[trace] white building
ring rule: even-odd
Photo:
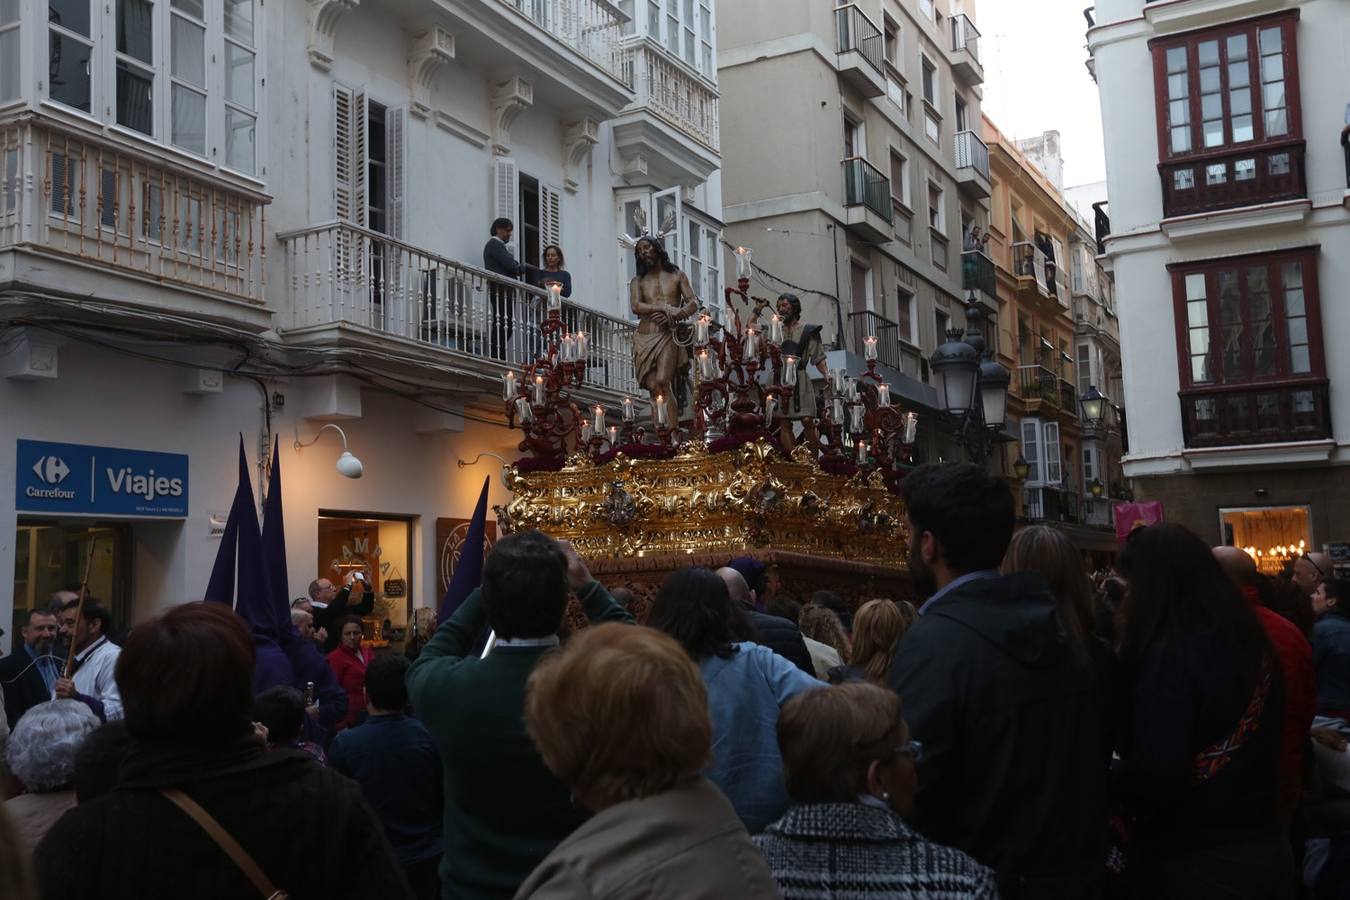
[[[1101,98],[1111,208],[1105,251],[1124,302],[1120,310],[1130,445],[1123,465],[1140,498],[1163,500],[1166,519],[1185,523],[1206,538],[1259,550],[1346,540],[1350,528],[1350,359],[1333,349],[1350,331],[1350,306],[1343,295],[1350,278],[1350,236],[1346,160],[1339,142],[1350,82],[1345,46],[1350,10],[1341,0],[1099,0],[1088,38]]]
[[[706,303],[718,305],[723,285],[714,0],[447,0],[443,2],[328,0],[112,0],[0,0],[0,403],[7,437],[0,444],[0,501],[0,623],[57,588],[80,579],[90,535],[100,536],[91,588],[125,625],[167,604],[200,597],[219,543],[213,528],[232,497],[238,434],[254,462],[273,437],[281,440],[291,593],[299,596],[315,575],[339,576],[361,565],[394,584],[382,614],[398,626],[410,607],[435,604],[447,566],[442,533],[469,516],[484,474],[496,474],[496,461],[463,470],[454,463],[487,452],[513,457],[520,434],[503,427],[500,376],[538,347],[539,290],[513,286],[511,337],[492,359],[497,283],[480,268],[489,224],[497,215],[514,219],[519,258],[537,264],[545,244],[561,245],[575,286],[568,323],[591,334],[587,395],[613,408],[633,385],[626,286],[633,262],[615,240],[645,210],[651,227],[675,216],[667,247]],[[105,489],[101,469],[145,471],[157,464],[181,478],[186,499],[128,500]],[[336,473],[337,435],[296,451],[326,422],[340,423],[366,474],[355,482]],[[120,450],[177,454],[161,459]],[[493,503],[506,498],[494,476]]]

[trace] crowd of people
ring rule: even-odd
[[[0,662],[6,702],[8,799],[0,815],[0,895],[6,898],[305,897],[514,898],[801,898],[1338,898],[1350,896],[1350,588],[1321,553],[1304,555],[1284,578],[1266,578],[1242,550],[1210,547],[1181,525],[1137,528],[1098,584],[1061,530],[1015,526],[1008,483],[972,465],[921,466],[904,480],[913,598],[869,598],[853,606],[826,589],[799,600],[750,557],[720,569],[684,568],[667,577],[639,625],[570,546],[534,530],[502,537],[487,556],[481,582],[410,659],[364,647],[355,588],[318,582],[292,612],[301,640],[328,646],[326,691],[347,703],[324,728],[312,682],[257,688],[255,636],[225,604],[187,602],[133,628],[120,648],[106,639],[107,618],[31,611],[17,652]],[[574,600],[590,624],[572,634],[566,609]]]

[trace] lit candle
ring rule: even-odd
[[[560,311],[562,307],[562,285],[557,282],[550,282],[547,287],[549,293],[548,308],[549,312]]]
[[[635,412],[633,398],[625,397],[622,403],[622,418],[624,422],[633,422],[635,418]]]
[[[842,369],[834,369],[829,371],[832,382],[832,388],[837,393],[842,394],[844,390],[845,376],[845,371]]]
[[[867,460],[867,442],[860,438],[857,443],[857,462],[860,464],[865,464]]]
[[[560,345],[561,357],[563,362],[572,362],[575,358],[575,342],[573,338],[570,334],[564,334],[561,340]]]
[[[591,423],[587,422],[583,422],[580,429],[580,443],[583,445],[589,444],[592,438],[593,432]]]
[[[503,400],[509,402],[515,398],[517,391],[516,373],[507,371],[502,377],[503,383]]]
[[[772,423],[777,409],[778,401],[776,395],[769,395],[765,401],[765,418],[766,426]]]
[[[578,331],[575,336],[575,346],[576,358],[583,361],[587,359],[589,346],[587,334],[583,331]]]
[[[666,427],[668,416],[666,407],[663,396],[658,395],[655,400],[655,416],[657,427]]]
[[[546,394],[545,385],[543,376],[536,376],[534,384],[534,403],[541,406],[545,404]]]
[[[863,431],[863,418],[864,408],[860,405],[849,406],[850,432],[859,433]]]
[[[858,388],[857,381],[852,378],[845,378],[844,391],[845,399],[851,402],[858,400]]]
[[[795,387],[797,382],[797,374],[798,358],[794,356],[788,355],[783,358],[782,382],[784,386],[791,387]]]
[[[769,323],[768,342],[772,345],[781,345],[784,337],[782,318],[775,313],[771,318]]]
[[[533,415],[528,399],[521,397],[516,400],[516,405],[517,417],[522,424],[533,420]]]
[[[832,418],[833,422],[839,425],[843,425],[844,415],[844,405],[842,397],[836,395],[833,400],[832,405]]]
[[[715,380],[717,375],[715,362],[712,356],[705,350],[701,350],[698,355],[699,363],[699,374],[701,379],[705,381]]]
[[[753,328],[748,328],[746,332],[744,340],[744,359],[747,363],[758,359],[758,331]]]
[[[877,386],[878,405],[882,407],[888,407],[891,405],[890,390],[890,385],[883,383]]]
[[[901,441],[905,444],[913,444],[917,435],[918,413],[910,411],[902,415]]]
[[[595,434],[603,433],[605,426],[605,411],[604,407],[600,405],[596,405],[593,409],[593,423],[592,427]]]
[[[611,447],[612,448],[618,445],[619,433],[619,428],[616,426],[609,426],[607,433],[609,442]]]
[[[877,336],[869,335],[865,337],[864,346],[866,360],[871,361],[877,359]]]
[[[735,251],[736,255],[736,266],[738,279],[747,279],[751,276],[752,272],[751,260],[752,254],[751,248],[738,246]]]
[[[701,346],[708,344],[710,331],[711,319],[708,315],[704,314],[697,319],[695,325],[695,343]]]

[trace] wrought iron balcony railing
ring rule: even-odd
[[[843,161],[845,188],[845,206],[865,206],[888,223],[892,222],[892,203],[889,179],[876,168],[861,157],[852,157]]]
[[[991,297],[995,297],[997,293],[996,286],[997,280],[995,264],[991,258],[982,251],[975,250],[962,252],[963,287],[965,291],[981,291]]]
[[[1185,445],[1190,448],[1217,447],[1330,439],[1332,435],[1328,380],[1278,385],[1245,385],[1189,389],[1179,392]]]
[[[986,179],[990,179],[990,163],[988,147],[976,133],[968,130],[955,133],[954,142],[955,163],[958,173],[963,169],[972,169]]]
[[[884,75],[884,37],[881,31],[857,5],[851,4],[835,9],[837,35],[838,39],[837,53],[858,52],[879,75]]]
[[[952,51],[966,50],[976,62],[980,62],[979,51],[979,43],[980,33],[966,15],[958,14],[951,17],[952,39]]]

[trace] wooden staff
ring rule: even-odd
[[[82,612],[87,593],[88,584],[92,568],[97,540],[96,536],[91,535],[89,552],[84,577],[80,587],[79,597],[77,607],[77,617],[69,637],[68,655],[63,672],[63,678],[70,679],[72,671],[75,653],[75,635],[82,620]]]

